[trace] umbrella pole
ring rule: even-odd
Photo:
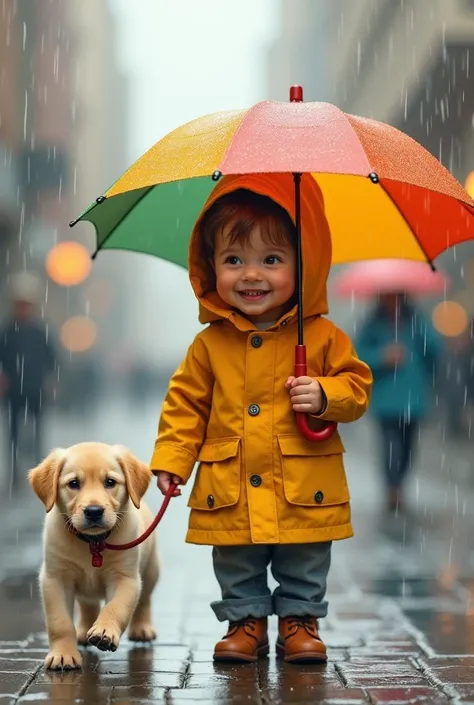
[[[298,321],[298,346],[303,346],[304,342],[304,326],[303,303],[303,269],[301,231],[301,197],[300,193],[301,189],[301,173],[294,173],[293,176],[295,188],[295,215],[296,237],[296,263],[297,267],[296,276],[297,298],[298,310],[297,309]]]
[[[295,359],[294,376],[297,377],[307,376],[307,368],[306,347],[304,344],[304,323],[303,300],[303,263],[302,246],[301,223],[301,173],[294,173],[293,176],[295,188],[295,211],[296,243],[296,267],[297,311],[298,333],[298,343],[295,347]],[[296,418],[298,427],[302,435],[310,441],[315,442],[323,441],[329,439],[333,434],[336,428],[335,422],[325,422],[323,426],[320,430],[316,431],[310,428],[307,414],[302,412],[296,412]]]
[[[303,263],[302,246],[301,223],[301,173],[294,173],[293,176],[295,188],[295,218],[296,240],[296,282],[297,304],[297,344],[295,347],[295,377],[307,376],[307,367],[306,348],[304,344],[304,323],[303,300]],[[303,417],[306,419],[306,415],[302,414],[297,414],[300,424]]]
[[[306,348],[304,344],[304,324],[303,301],[303,263],[302,246],[301,223],[301,173],[293,173],[294,184],[295,188],[295,218],[296,240],[296,282],[297,304],[297,344],[295,347],[295,366],[294,373],[295,377],[307,376],[307,369]],[[299,423],[300,429],[306,435],[301,425],[306,421],[306,414],[297,413],[297,419]]]

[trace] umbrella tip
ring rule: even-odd
[[[96,198],[96,203],[99,204],[103,203],[106,199],[106,196],[102,195]]]
[[[299,85],[293,85],[290,87],[289,96],[290,102],[303,102],[303,87]]]
[[[76,219],[75,219],[69,222],[69,227],[74,227],[77,223],[78,221],[79,223],[79,218],[78,218]]]
[[[218,170],[215,170],[212,175],[212,179],[213,181],[217,181],[221,178],[222,174],[223,173]]]
[[[99,248],[97,248],[91,255],[91,260],[95,260],[99,251]]]

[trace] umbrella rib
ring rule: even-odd
[[[424,255],[426,259],[427,264],[431,267],[432,271],[436,271],[436,267],[432,260],[428,255],[425,249],[419,239],[416,235],[412,227],[397,202],[392,197],[384,186],[384,185],[381,179],[379,179],[379,184],[383,190],[386,195],[398,211],[400,215],[409,228],[417,243]]]
[[[116,230],[124,221],[128,216],[132,210],[134,210],[137,206],[149,192],[155,188],[158,184],[154,184],[154,185],[146,189],[146,190],[135,203],[132,208],[127,210],[117,222],[109,232],[103,240],[96,248],[96,250],[92,253],[91,258],[95,259],[98,253],[111,236]],[[104,199],[106,200],[102,202],[107,202],[108,199]],[[110,197],[114,199],[114,196]],[[98,206],[103,204],[97,204]]]

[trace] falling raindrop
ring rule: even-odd
[[[24,95],[24,109],[23,130],[23,141],[26,142],[27,138],[27,127],[28,105],[28,95],[27,90],[25,90]]]

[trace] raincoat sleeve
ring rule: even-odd
[[[326,343],[324,367],[324,376],[316,377],[324,392],[326,399],[326,405],[322,413],[316,416],[316,418],[338,422],[351,422],[356,420],[364,414],[368,407],[372,385],[372,375],[369,366],[359,359],[349,337],[334,326]]]
[[[204,441],[211,407],[212,395],[214,381],[206,348],[198,336],[189,349],[185,359],[171,378],[159,422],[158,434],[150,466],[153,471],[162,470],[178,475],[185,484],[191,475],[200,449]]]

